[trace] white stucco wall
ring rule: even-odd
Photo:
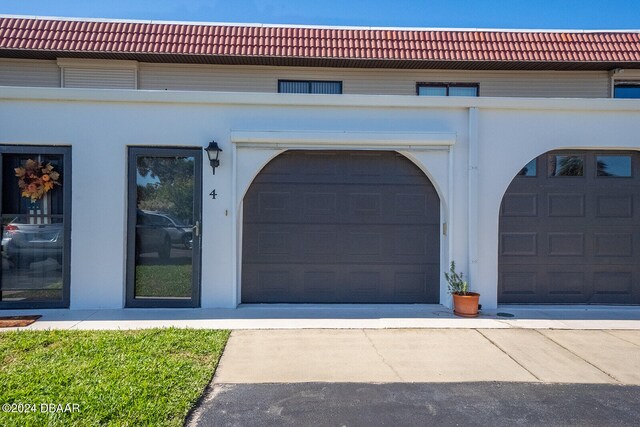
[[[473,289],[481,292],[484,306],[496,307],[497,295],[498,212],[502,196],[513,176],[532,158],[551,149],[572,147],[587,148],[606,147],[640,149],[640,101],[618,100],[451,98],[351,95],[309,95],[20,88],[0,87],[0,144],[71,145],[73,158],[71,276],[71,308],[118,308],[124,306],[127,146],[204,146],[214,138],[222,148],[221,165],[213,176],[205,155],[203,167],[202,276],[201,307],[235,307],[239,301],[241,201],[251,179],[278,151],[299,146],[319,148],[395,149],[410,158],[431,178],[442,198],[442,221],[447,223],[448,233],[442,237],[442,270],[452,258],[469,275]],[[284,140],[280,145],[267,137],[274,131]],[[450,303],[441,282],[441,303]],[[214,187],[219,195],[215,201],[207,196]]]

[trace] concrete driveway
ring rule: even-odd
[[[640,331],[496,329],[429,329],[359,330],[291,330],[233,331],[214,379],[214,383],[364,382],[377,383],[392,382],[465,382],[488,381],[572,383],[640,384]]]
[[[440,425],[636,425],[640,415],[640,330],[468,329],[353,329],[349,330],[239,330],[232,333],[213,381],[200,406],[189,419],[188,425],[416,425],[428,422]]]

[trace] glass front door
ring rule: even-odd
[[[200,257],[201,166],[201,149],[137,148],[130,148],[129,157],[128,267],[127,290],[127,307],[199,307]]]
[[[1,203],[0,210],[2,240],[0,278],[0,308],[63,308],[69,306],[69,288],[70,182],[70,148],[60,147],[20,146],[0,146]]]

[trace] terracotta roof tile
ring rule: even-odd
[[[254,57],[315,58],[328,59],[379,59],[421,61],[481,61],[520,62],[524,61],[559,62],[640,62],[640,32],[535,32],[503,31],[421,30],[307,28],[252,26],[118,22],[0,17],[0,50],[55,51],[73,51],[81,53],[206,55]]]

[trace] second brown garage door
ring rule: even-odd
[[[503,199],[500,218],[499,267],[499,303],[565,303],[640,304],[640,157],[637,152],[607,151],[554,151],[545,154],[530,162],[511,183]]]
[[[409,160],[394,152],[344,151],[288,151],[271,161],[256,178],[245,196],[243,208],[242,303],[439,303],[440,249],[440,203],[437,193],[428,178]]]

